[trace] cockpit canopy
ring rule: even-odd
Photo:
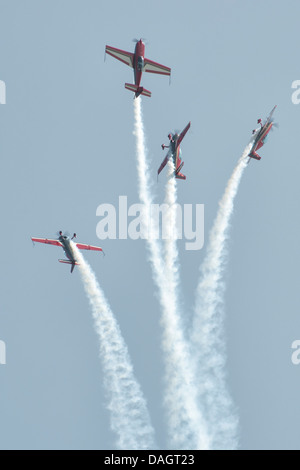
[[[138,57],[137,69],[141,71],[143,70],[144,66],[144,58],[141,56]]]

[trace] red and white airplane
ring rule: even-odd
[[[253,130],[252,132],[253,136],[255,133],[256,135],[253,145],[249,154],[249,158],[248,163],[249,163],[251,158],[258,160],[262,159],[261,158],[257,153],[256,151],[260,149],[265,143],[268,135],[271,129],[274,124],[272,117],[277,105],[274,107],[269,115],[266,120],[264,124],[262,124],[262,120],[260,119],[259,118],[257,122],[262,126],[260,127],[262,128]]]
[[[170,148],[165,158],[160,166],[158,170],[158,176],[166,165],[171,156],[173,159],[175,169],[174,176],[179,179],[185,180],[186,176],[181,173],[180,171],[184,164],[181,160],[180,156],[181,152],[180,147],[181,142],[189,129],[191,124],[190,121],[180,134],[176,133],[172,135],[171,132],[168,136],[170,141],[170,145],[166,146],[167,145],[162,144],[162,149]]]
[[[75,265],[79,264],[76,259],[70,241],[77,237],[75,233],[71,239],[67,236],[62,234],[62,230],[59,233],[59,238],[57,239],[36,238],[32,238],[32,241],[35,242],[53,245],[62,247],[68,259],[58,259],[59,262],[72,265],[71,268],[71,273],[73,272]],[[78,249],[83,250],[90,250],[99,251],[103,252],[102,248],[94,246],[79,243],[75,243]]]
[[[106,45],[105,52],[113,57],[117,59],[134,69],[134,74],[135,84],[125,83],[125,88],[135,93],[135,97],[142,95],[149,97],[151,97],[151,92],[140,85],[142,74],[143,71],[151,73],[166,75],[170,76],[171,72],[170,68],[152,61],[146,58],[145,57],[145,45],[141,39],[136,41],[135,53],[128,52]]]

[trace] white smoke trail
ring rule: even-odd
[[[152,197],[150,192],[149,171],[146,161],[146,151],[140,99],[134,99],[135,132],[137,147],[137,158],[139,193],[140,199],[145,209],[143,215],[146,232],[153,278],[158,288],[162,314],[161,322],[163,329],[163,336],[162,347],[165,354],[166,366],[166,381],[165,402],[168,415],[169,431],[172,445],[177,449],[209,449],[209,442],[204,421],[197,405],[197,395],[194,378],[191,370],[192,362],[183,334],[181,320],[178,314],[176,299],[177,273],[175,265],[177,254],[175,241],[166,241],[166,265],[164,265],[159,242],[155,237],[154,229],[149,216],[151,212]],[[170,178],[167,191],[169,201],[176,200],[176,190],[174,178]],[[174,215],[172,207],[169,216],[170,223],[174,224]]]
[[[118,436],[118,448],[124,450],[133,450],[152,449],[156,448],[154,441],[154,431],[151,425],[146,402],[143,396],[140,386],[136,380],[127,348],[116,320],[92,270],[74,243],[70,242],[78,264],[85,291],[91,306],[95,329],[100,341],[100,355],[103,365],[106,389],[108,393],[109,403],[108,408],[111,414],[111,428]]]
[[[223,306],[224,298],[224,286],[222,282],[222,277],[226,260],[226,242],[228,238],[228,231],[235,198],[244,170],[247,165],[246,159],[253,143],[252,139],[243,153],[228,182],[223,196],[219,204],[219,208],[209,239],[209,243],[206,256],[200,270],[200,279],[197,287],[195,313],[192,334],[192,343],[194,347],[194,355],[197,361],[201,400],[207,410],[206,415],[209,425],[209,429],[212,436],[214,449],[236,449],[238,445],[238,417],[233,402],[226,385],[226,356],[225,347],[226,341],[224,329],[224,311]]]
[[[168,284],[167,288],[173,298],[174,310],[179,303],[178,297],[179,281],[179,263],[177,246],[176,241],[177,194],[176,179],[173,177],[175,169],[172,157],[168,161],[167,168],[168,172],[165,190],[165,198],[164,203],[167,207],[166,216],[164,220],[164,225],[167,230],[166,236],[164,241],[165,259],[165,273],[166,281]]]

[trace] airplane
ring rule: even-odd
[[[128,52],[106,45],[105,52],[106,53],[119,60],[134,69],[134,76],[135,84],[125,83],[125,88],[135,93],[136,98],[140,95],[151,97],[151,92],[140,85],[143,70],[145,72],[160,74],[170,76],[171,72],[170,68],[152,61],[144,57],[145,51],[145,45],[141,38],[140,40],[133,40],[136,42],[135,51],[134,53]]]
[[[62,247],[64,251],[66,256],[69,259],[59,259],[58,261],[62,263],[69,264],[71,265],[71,273],[73,272],[75,265],[79,264],[76,259],[71,245],[70,241],[77,237],[75,232],[71,239],[60,231],[58,239],[34,238],[32,238],[32,241],[35,242],[53,245]],[[83,250],[90,250],[99,251],[103,252],[102,248],[94,246],[79,243],[75,243],[78,249]]]
[[[256,134],[254,142],[250,151],[248,155],[249,156],[248,163],[250,162],[251,158],[258,160],[262,159],[261,158],[257,153],[256,151],[262,147],[265,143],[268,135],[274,123],[272,117],[277,105],[276,104],[269,115],[266,120],[264,124],[263,124],[261,119],[258,119],[258,124],[260,124],[262,128],[258,129],[254,129],[252,132],[253,135]]]
[[[175,132],[172,136],[171,132],[168,136],[171,145],[166,145],[162,144],[162,149],[170,148],[165,158],[160,166],[158,170],[158,176],[166,165],[170,157],[174,158],[173,159],[175,169],[174,176],[179,179],[185,180],[186,176],[181,173],[180,171],[184,164],[180,158],[181,151],[180,149],[180,145],[182,141],[190,127],[191,123],[190,121],[180,134],[176,133]]]

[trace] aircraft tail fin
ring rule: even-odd
[[[148,96],[146,97],[151,97],[151,92],[142,87],[138,87],[138,86],[133,84],[125,83],[125,88],[135,93],[135,97],[138,97],[139,95]]]

